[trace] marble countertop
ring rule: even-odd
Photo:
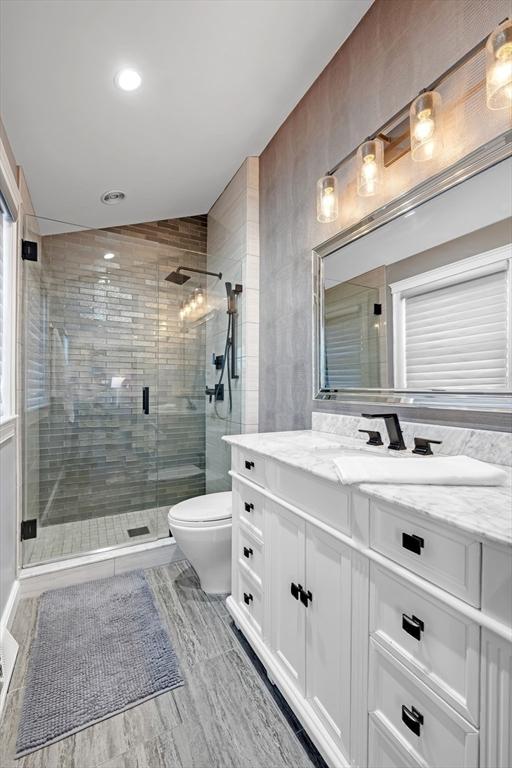
[[[372,498],[385,501],[452,525],[486,540],[512,545],[512,470],[508,467],[500,467],[509,473],[509,484],[497,487],[373,484],[367,483],[356,487]],[[333,482],[340,482],[332,459],[344,456],[360,455],[361,451],[383,456],[398,455],[381,447],[375,448],[366,445],[362,440],[319,431],[293,431],[236,435],[228,435],[223,438],[227,443],[242,447]],[[413,460],[426,461],[426,457],[414,457]]]

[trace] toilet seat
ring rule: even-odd
[[[173,522],[181,526],[192,527],[196,526],[201,527],[213,527],[223,523],[227,523],[231,521],[232,513],[232,492],[221,492],[192,498],[179,503],[171,508],[168,515],[169,523]]]

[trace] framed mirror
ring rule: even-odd
[[[453,168],[381,209],[365,220],[314,250],[314,313],[315,331],[314,364],[315,399],[366,403],[371,402],[439,408],[509,411],[512,402],[512,166],[509,143],[502,144],[492,164],[482,148],[457,169]]]

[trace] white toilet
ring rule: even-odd
[[[171,508],[168,514],[169,528],[181,550],[192,565],[199,577],[203,591],[207,593],[229,593],[231,589],[231,541],[232,519],[232,492],[221,492],[192,498],[179,503]]]

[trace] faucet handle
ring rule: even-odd
[[[430,445],[433,444],[440,444],[443,442],[439,440],[427,439],[419,437],[414,437],[414,443],[415,447],[412,449],[412,453],[423,455],[433,455]]]
[[[368,430],[358,429],[359,432],[368,434],[369,438],[366,444],[369,445],[379,446],[384,445],[379,431]]]

